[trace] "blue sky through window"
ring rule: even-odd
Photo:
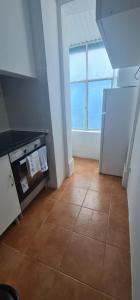
[[[71,102],[72,129],[95,130],[100,130],[101,128],[102,100],[103,102],[103,90],[106,88],[111,88],[111,86],[113,75],[113,70],[110,63],[107,53],[102,42],[94,44],[88,44],[87,47],[83,46],[75,47],[70,49],[70,74]]]
[[[86,87],[85,83],[71,83],[71,109],[72,123],[72,127],[75,129],[84,129],[85,125],[85,112],[86,94]]]

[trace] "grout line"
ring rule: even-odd
[[[109,294],[106,294],[104,291],[97,288],[91,285],[81,281],[78,279],[66,273],[65,273],[58,268],[62,267],[59,265],[57,269],[57,266],[56,268],[49,265],[41,260],[37,257],[33,256],[32,258],[28,253],[24,252],[21,252],[21,250],[16,249],[4,243],[1,243],[5,246],[10,249],[16,251],[14,252],[19,253],[21,254],[28,259],[30,259],[33,263],[37,263],[42,265],[42,266],[46,267],[51,270],[56,272],[58,273],[57,275],[56,273],[55,281],[56,283],[57,277],[59,273],[60,275],[61,274],[70,278],[75,281],[79,282],[79,283],[92,289],[93,290],[95,290],[103,294],[103,295],[112,297],[112,299],[113,300],[117,300],[117,298],[113,298],[114,297]]]
[[[73,277],[70,275],[59,270],[57,270],[58,272],[59,273],[70,278],[75,281],[76,281],[85,286],[92,289],[93,290],[94,290],[104,295],[104,296],[108,296],[112,298],[112,300],[120,300],[116,298],[115,298],[111,295],[110,294],[106,294],[104,291],[99,289],[100,288],[94,287],[91,285],[81,281],[75,277]]]
[[[105,264],[105,259],[107,244],[108,237],[109,223],[110,212],[111,200],[111,196],[110,196],[109,211],[108,218],[108,222],[106,236],[105,246],[104,251],[103,262],[103,266],[102,273],[100,278],[100,282],[101,282],[103,277]]]
[[[111,295],[107,293],[106,293],[102,290],[100,290],[100,289],[80,280],[75,277],[70,276],[72,275],[66,273],[59,269],[62,266],[58,265],[58,269],[56,266],[56,268],[49,265],[41,260],[37,257],[32,257],[27,253],[23,253],[21,252],[21,254],[29,259],[34,263],[36,263],[40,264],[45,267],[57,273],[56,276],[55,280],[57,280],[58,274],[60,274],[64,276],[68,277],[73,280],[80,283],[81,284],[87,287],[93,289],[91,290],[96,290],[96,291],[101,293],[106,296],[112,297],[112,300],[120,300],[116,298],[115,298]],[[16,252],[20,252],[21,251],[16,251]],[[9,248],[11,248],[10,246]]]
[[[76,223],[82,208],[81,206],[80,209],[75,221],[73,225],[73,227],[71,231],[71,236],[68,243],[67,242],[67,246],[66,246],[62,256],[62,258],[60,262],[60,267],[62,267],[62,262],[65,256],[66,250],[67,252],[68,247],[71,243],[73,237],[74,229]]]
[[[58,269],[62,266],[60,265],[58,265],[58,268],[53,267],[42,261],[38,258],[34,258],[36,257],[32,258],[35,264],[35,262],[36,262],[48,268],[53,271],[57,272],[57,273],[70,278],[71,279],[78,282],[83,285],[87,287],[93,289],[91,290],[96,290],[96,291],[101,293],[106,296],[112,297],[112,300],[117,300],[119,299],[115,298],[111,295],[107,293],[106,293],[102,290],[101,290],[98,288],[86,283],[87,282],[84,282],[75,277],[74,277],[69,274],[64,272],[60,269]],[[25,255],[29,258],[31,257],[29,255]],[[57,281],[57,276],[56,279]]]
[[[76,224],[79,217],[80,213],[82,209],[82,206],[80,206],[80,209],[78,214],[76,218],[75,219],[75,223],[74,221],[73,227],[71,233],[72,231],[71,238],[69,240],[69,242],[68,242],[63,254],[62,258],[60,262],[60,267],[62,267],[62,262],[65,256],[66,250],[67,252],[68,247],[70,244],[72,240],[73,234],[74,233],[76,232],[74,232],[75,224]],[[86,192],[84,197],[82,205],[83,205],[84,201],[86,197],[87,192]]]
[[[23,252],[20,250],[9,245],[4,242],[1,243],[10,249],[12,249],[17,252],[20,253],[25,256],[34,261],[34,263],[39,263],[58,273],[56,276],[55,281],[56,283],[57,277],[59,273],[68,277],[92,289],[96,290],[104,295],[112,297],[112,299],[116,300],[118,299],[114,298],[109,294],[104,293],[103,291],[88,284],[84,282],[83,282],[76,278],[60,270],[62,266],[62,262],[66,252],[71,242],[74,233],[75,233],[81,237],[83,237],[87,238],[91,240],[95,240],[105,245],[104,249],[103,262],[103,270],[100,277],[102,278],[104,270],[105,257],[106,249],[107,245],[127,251],[121,247],[114,245],[110,245],[107,240],[109,229],[109,222],[111,207],[111,201],[113,197],[113,192],[111,191],[109,207],[109,213],[107,214],[104,212],[88,208],[86,209],[90,209],[94,214],[94,211],[108,215],[108,220],[106,236],[106,241],[104,242],[99,240],[95,238],[90,237],[81,233],[76,232],[75,230],[75,226],[76,224],[82,209],[86,197],[89,190],[91,190],[95,191],[89,186],[87,188],[77,187],[79,186],[74,186],[71,188],[77,188],[86,190],[86,191],[82,204],[79,206],[78,204],[72,203],[66,203],[69,204],[76,205],[80,207],[79,211],[76,217],[73,222],[73,225],[72,230],[70,229],[65,228],[64,226],[60,225],[57,227],[63,228],[71,232],[71,236],[69,238],[62,255],[62,258],[59,264],[56,268],[50,266],[44,262],[43,262],[37,257],[33,257],[29,254],[26,252],[29,247],[26,248]],[[39,233],[39,232],[45,223],[51,224],[55,226],[56,228],[57,224],[48,222],[48,219],[56,203],[55,202],[52,208],[51,208],[49,213],[47,217],[43,220],[33,238],[37,238],[36,237]],[[62,192],[63,195],[64,191],[64,190],[68,188],[68,186],[66,186]],[[54,197],[58,203],[60,199]],[[100,191],[95,190],[96,192],[100,193]],[[112,188],[113,186],[113,181],[112,183]],[[32,243],[32,238],[31,241]]]
[[[104,241],[102,241],[96,238],[97,237],[92,237],[87,235],[83,233],[80,233],[76,231],[73,231],[73,233],[75,233],[80,236],[84,238],[90,239],[91,240],[96,241],[103,244],[104,245],[107,243]]]
[[[107,242],[106,245],[107,246],[113,247],[121,250],[128,253],[128,254],[132,254],[130,252],[130,249],[123,248],[117,245],[115,245],[109,242]]]

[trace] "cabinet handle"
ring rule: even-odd
[[[11,173],[9,176],[9,181],[11,186],[13,187],[14,185],[14,179]]]

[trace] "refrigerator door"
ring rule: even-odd
[[[119,176],[122,176],[123,174],[124,165],[126,160],[128,147],[132,124],[131,117],[135,100],[138,94],[138,87],[127,87],[123,88],[110,89],[104,90],[103,104],[102,125],[101,139],[100,160],[100,173]]]

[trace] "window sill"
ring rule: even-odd
[[[72,132],[87,133],[99,133],[100,135],[101,131],[102,130],[86,130],[80,129],[82,130],[78,129],[72,129]]]

